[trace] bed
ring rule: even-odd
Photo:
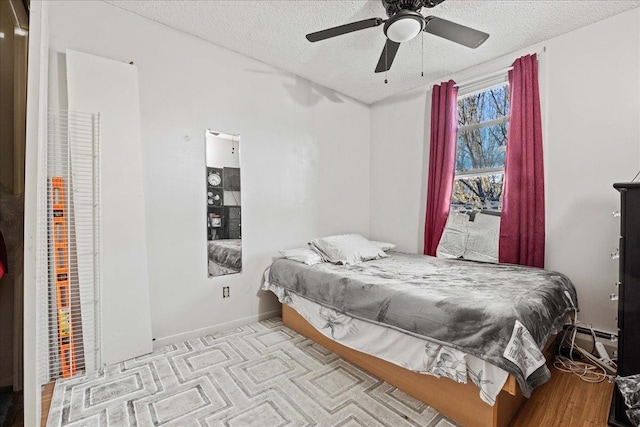
[[[555,328],[571,314],[577,301],[575,289],[566,276],[548,270],[390,252],[390,257],[347,266],[324,263],[311,266],[285,259],[276,259],[269,270],[263,288],[274,292],[283,304],[283,323],[435,408],[450,418],[467,426],[506,426],[521,404],[534,388],[548,380],[550,375],[544,359],[554,347],[549,344]],[[362,339],[359,331],[378,327]],[[412,355],[418,362],[397,355]]]
[[[208,242],[208,266],[209,276],[216,276],[228,274],[237,273],[242,270],[242,250],[241,239],[222,239]]]

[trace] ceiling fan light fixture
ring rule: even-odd
[[[385,23],[384,32],[388,39],[396,43],[400,43],[408,41],[416,37],[424,28],[424,18],[419,13],[407,10],[403,10],[391,18]]]

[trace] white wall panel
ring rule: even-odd
[[[101,261],[102,269],[101,292],[101,321],[103,361],[107,364],[113,364],[152,351],[152,342],[147,255],[147,244],[145,232],[145,209],[142,179],[142,146],[140,132],[140,114],[138,80],[138,68],[133,65],[71,50],[66,50],[66,63],[69,110],[100,114],[101,154]]]

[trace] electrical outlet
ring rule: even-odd
[[[230,286],[224,286],[223,289],[223,298],[228,298],[230,296],[229,287]]]

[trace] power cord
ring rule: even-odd
[[[607,374],[604,368],[594,364],[577,361],[572,360],[564,356],[557,355],[553,365],[557,370],[574,374],[581,378],[583,381],[591,383],[598,383],[602,382],[606,379],[610,382],[614,381],[615,376]]]
[[[589,326],[575,322],[571,328],[571,335],[569,341],[567,337],[569,329],[565,329],[562,339],[560,343],[560,347],[568,348],[569,356],[557,355],[553,365],[559,371],[572,373],[576,375],[586,382],[597,383],[607,380],[610,382],[614,381],[617,368],[614,362],[610,360],[602,360],[578,346],[575,342],[578,325],[590,328],[595,341],[595,334],[591,326]],[[573,355],[577,353],[584,361],[575,359]]]
[[[571,373],[581,378],[583,381],[591,383],[598,383],[608,379],[609,383],[614,381],[617,367],[613,361],[609,360],[602,360],[593,355],[596,348],[596,336],[592,326],[583,324],[578,321],[578,317],[577,310],[569,293],[565,291],[565,294],[571,303],[574,309],[574,318],[570,328],[565,329],[559,346],[562,348],[568,343],[569,357],[557,355],[553,365],[558,371]],[[588,352],[577,345],[575,342],[578,326],[583,326],[590,330],[593,341],[593,347],[591,352]],[[574,357],[575,353],[587,361],[575,360]],[[570,329],[571,333],[570,341],[567,343],[567,334]]]

